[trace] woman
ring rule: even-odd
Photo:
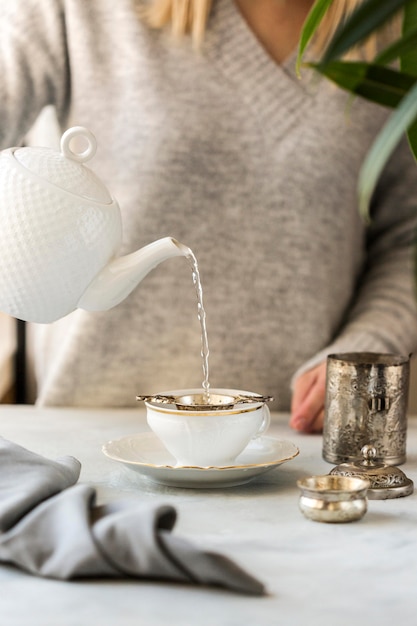
[[[62,130],[79,123],[95,133],[100,148],[91,166],[120,203],[124,229],[122,254],[170,234],[194,250],[201,272],[210,348],[210,382],[213,387],[231,387],[275,395],[277,409],[292,409],[291,426],[307,432],[321,430],[323,419],[325,360],[328,353],[360,350],[411,353],[417,342],[411,259],[415,214],[416,175],[413,161],[404,145],[389,165],[374,198],[372,227],[366,229],[357,212],[356,183],[361,162],[388,113],[359,99],[351,103],[347,95],[305,69],[300,80],[294,73],[295,52],[302,24],[311,6],[312,0],[214,0],[156,0],[150,3],[128,0],[17,0],[0,9],[0,58],[2,79],[0,86],[1,144],[4,148],[21,140],[44,105],[54,104]],[[135,404],[135,394],[199,386],[202,379],[199,326],[190,269],[181,259],[160,265],[121,305],[103,314],[78,311],[53,324],[31,328],[38,404],[122,406]],[[318,55],[340,19],[356,2],[336,2],[311,52]]]

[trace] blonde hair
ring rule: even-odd
[[[203,40],[211,7],[214,0],[149,0],[141,12],[144,18],[150,26],[156,29],[170,27],[176,38],[190,35],[196,45],[200,46]],[[364,0],[337,0],[331,4],[319,27],[310,47],[312,56],[317,57],[321,56],[339,24],[346,19],[350,12],[358,6]],[[360,50],[353,51],[349,56],[359,56],[370,59],[375,53],[379,47],[378,40],[387,38],[388,28],[380,33],[371,36]]]
[[[143,9],[142,14],[149,25],[154,28],[159,29],[170,26],[173,34],[177,37],[182,37],[190,33],[195,44],[199,46],[203,40],[206,27],[212,3],[212,0],[150,0],[147,6]]]

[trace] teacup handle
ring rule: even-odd
[[[271,419],[270,411],[268,405],[264,404],[262,408],[263,418],[262,422],[258,431],[254,436],[253,439],[257,439],[258,438],[266,432],[270,425]]]

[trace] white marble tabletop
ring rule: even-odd
[[[75,456],[82,462],[81,482],[93,484],[97,489],[98,503],[126,497],[135,501],[157,500],[175,505],[179,515],[174,531],[200,545],[226,554],[266,584],[270,595],[260,598],[243,596],[227,591],[191,586],[135,581],[87,581],[65,582],[37,578],[9,566],[0,566],[0,624],[6,626],[83,626],[91,624],[127,626],[193,626],[279,626],[350,626],[357,624],[388,626],[394,623],[415,624],[417,617],[417,494],[395,500],[369,501],[368,512],[362,520],[348,524],[324,524],[305,520],[298,508],[297,478],[308,475],[328,473],[332,467],[321,458],[321,436],[300,435],[287,428],[288,416],[275,414],[268,435],[294,442],[300,449],[299,456],[242,486],[224,489],[182,489],[160,486],[104,456],[101,449],[103,443],[129,434],[148,430],[143,410],[76,410],[3,405],[0,409],[0,435],[50,458],[67,454]],[[417,485],[417,422],[415,418],[409,421],[407,463],[401,468]]]

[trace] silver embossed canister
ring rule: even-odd
[[[342,463],[360,458],[362,446],[370,444],[376,449],[376,460],[389,465],[398,465],[406,461],[407,412],[410,364],[409,358],[402,355],[359,352],[328,355],[327,363],[325,411],[323,437],[323,458],[330,463]]]

